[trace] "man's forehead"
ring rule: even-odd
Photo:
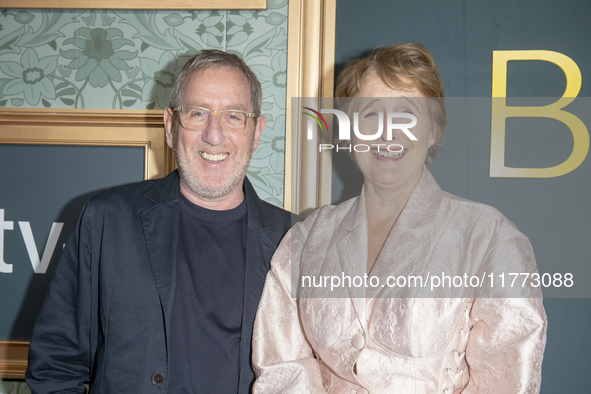
[[[246,76],[237,68],[229,66],[214,66],[194,71],[186,78],[183,84],[185,86],[189,85],[196,86],[206,83],[211,83],[221,85],[228,82],[228,76],[236,87],[237,88],[244,88],[249,90],[249,85]]]
[[[246,76],[238,68],[227,66],[214,66],[195,71],[186,78],[183,84],[182,94],[184,104],[202,105],[214,101],[222,99],[232,104],[241,105],[250,107],[250,87]],[[243,103],[235,101],[244,101]]]

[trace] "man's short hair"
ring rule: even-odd
[[[232,67],[242,72],[249,84],[250,90],[250,97],[253,111],[257,116],[261,114],[262,96],[262,90],[260,82],[252,70],[246,65],[244,61],[237,56],[220,50],[207,49],[202,51],[187,62],[178,75],[172,87],[170,102],[170,107],[174,108],[182,104],[180,102],[183,92],[184,82],[191,74],[213,67]]]

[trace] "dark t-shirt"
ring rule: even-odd
[[[181,194],[180,204],[179,237],[177,256],[176,285],[170,323],[170,376],[168,392],[176,394],[189,393],[234,393],[238,391],[239,363],[244,285],[247,221],[245,200],[236,208],[225,211],[213,211],[194,205]]]

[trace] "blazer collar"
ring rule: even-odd
[[[443,192],[432,175],[425,166],[419,183],[415,189],[393,228],[399,227],[408,230],[413,230],[426,227],[432,225],[437,217],[443,197]]]
[[[154,203],[161,203],[166,201],[177,200],[180,196],[180,178],[177,170],[170,173],[165,177],[157,181],[143,196]]]
[[[391,275],[397,276],[420,275],[429,265],[431,251],[439,238],[442,228],[439,224],[443,198],[443,192],[429,171],[425,166],[421,180],[393,227],[375,264],[372,274],[382,278],[386,278]],[[412,297],[417,288],[391,288],[386,287],[378,289],[374,296],[387,297]]]
[[[180,196],[180,187],[178,171],[173,171],[164,178],[156,182],[154,186],[145,193],[144,197],[154,203],[140,213],[141,220],[148,253],[149,261],[156,283],[165,320],[165,331],[169,333],[169,320],[175,288],[176,263],[175,263],[178,239],[179,213],[178,200]]]
[[[274,230],[274,226],[272,221],[269,217],[263,202],[261,201],[247,177],[245,177],[243,185],[244,195],[246,200],[248,216],[248,224],[249,228],[252,228],[262,232],[262,234],[268,234],[269,232]],[[269,241],[266,235],[264,237],[265,241]]]
[[[363,186],[360,194],[355,200],[351,206],[350,210],[347,213],[341,223],[341,228],[346,230],[353,231],[357,226],[367,223],[366,215],[365,198],[365,187]]]
[[[432,243],[436,241],[436,232],[434,227],[440,208],[443,197],[443,192],[429,171],[424,167],[421,179],[392,229],[376,262],[371,272],[371,276],[378,276],[382,280],[393,274],[397,275],[401,272],[416,269],[409,265],[418,254],[430,250]],[[349,232],[336,244],[342,269],[345,274],[362,276],[366,274],[368,247],[368,236],[367,219],[365,205],[365,192],[364,187],[342,221],[341,227]],[[369,286],[367,293],[364,287],[348,289],[355,310],[361,322],[365,327],[365,297],[372,298],[385,291],[389,291],[387,287],[373,289]]]
[[[141,212],[141,217],[151,265],[157,283],[166,317],[169,315],[174,287],[174,277],[176,270],[175,260],[178,237],[179,215],[178,200],[180,196],[180,179],[177,171],[174,171],[158,182],[145,193],[144,197],[153,202],[153,205]],[[255,313],[262,288],[269,264],[263,264],[262,261],[269,261],[274,250],[274,246],[268,235],[276,230],[274,225],[263,202],[259,198],[249,180],[245,177],[243,186],[247,207],[247,241],[245,283],[245,313],[254,308]]]
[[[165,320],[165,331],[169,332],[170,315],[176,282],[176,255],[178,239],[179,215],[178,199],[180,198],[180,180],[177,170],[159,181],[143,195],[154,204],[140,213],[151,267],[157,286]],[[265,203],[260,200],[249,180],[245,176],[244,183],[244,194],[247,206],[247,238],[243,311],[241,335],[243,339],[240,346],[240,382],[241,392],[246,392],[254,377],[250,365],[250,340],[255,317],[269,265],[275,247],[268,235],[278,230],[270,217]]]
[[[264,202],[260,200],[249,180],[245,176],[244,183],[244,194],[247,206],[247,221],[248,219],[244,294],[243,299],[243,308],[240,351],[240,367],[239,392],[249,392],[254,375],[250,366],[251,338],[254,321],[271,259],[276,247],[270,239],[268,235],[278,230],[269,216],[269,210]]]
[[[394,227],[420,228],[430,224],[435,218],[442,200],[443,192],[429,171],[426,166],[424,166],[421,179],[413,192],[396,223]],[[351,208],[342,221],[341,227],[352,232],[355,227],[367,222],[365,206],[365,187],[363,187],[360,194],[352,205]]]

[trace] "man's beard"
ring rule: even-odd
[[[199,183],[198,176],[192,170],[187,157],[187,151],[180,154],[176,147],[178,144],[178,132],[175,137],[175,145],[174,154],[180,176],[181,182],[195,195],[205,200],[213,201],[218,200],[234,191],[239,186],[246,174],[254,149],[254,139],[248,150],[247,155],[248,159],[242,168],[233,168],[231,176],[227,183],[216,188],[209,188]]]

